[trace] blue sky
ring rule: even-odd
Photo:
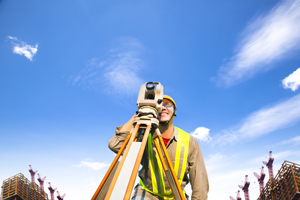
[[[64,1],[34,1],[0,0],[0,130],[0,181],[21,172],[29,178],[29,164],[62,193],[66,193],[66,200],[90,199],[115,156],[106,146],[116,127],[124,123],[136,112],[136,101],[140,85],[148,81],[160,81],[164,87],[164,92],[175,99],[178,109],[175,125],[196,136],[202,149],[209,176],[210,186],[209,199],[227,199],[231,196],[236,196],[238,185],[243,184],[245,175],[249,175],[251,200],[258,198],[259,186],[253,172],[259,173],[263,161],[268,160],[268,152],[272,149],[275,160],[274,165],[275,174],[284,160],[300,163],[299,149],[300,141],[300,96],[298,88],[300,84],[300,0],[238,1],[234,0],[192,1],[129,1],[117,2],[88,0]]]

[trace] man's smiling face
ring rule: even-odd
[[[173,115],[174,111],[174,107],[173,103],[169,100],[167,99],[163,99],[162,111],[159,115],[159,121],[162,122],[169,121]]]

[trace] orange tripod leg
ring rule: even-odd
[[[142,158],[144,151],[148,138],[149,133],[150,131],[151,125],[147,125],[143,138],[142,142],[137,158],[131,175],[130,180],[128,184],[124,198],[124,200],[129,200],[131,196],[132,191],[136,178],[138,171]]]
[[[154,143],[157,150],[158,154],[163,166],[163,168],[165,172],[169,185],[172,187],[172,183],[171,181],[173,180],[170,180],[171,176],[170,178],[167,173],[168,173],[168,169],[164,161],[164,159],[162,153],[160,149],[159,144],[155,139],[154,142]],[[173,194],[173,195],[175,198],[176,200],[176,196],[180,196],[179,191],[178,192],[178,193],[175,192],[173,188],[170,188],[173,190],[171,190]],[[177,177],[174,178],[173,176],[172,178],[174,179],[176,178],[177,180]]]
[[[96,199],[98,195],[108,178],[113,169],[116,164],[118,160],[122,154],[132,134],[133,133],[130,133],[119,151],[117,155],[113,161],[111,165],[101,182],[96,191],[91,200],[95,200]]]
[[[176,175],[171,162],[167,152],[161,136],[158,129],[156,129],[157,137],[158,135],[159,142],[162,148],[167,161],[167,163],[171,172],[173,178],[178,192],[179,192],[180,198],[183,200],[185,199],[184,195],[179,184],[179,182]],[[162,162],[164,162],[163,159]]]
[[[109,200],[112,193],[112,192],[117,180],[123,165],[125,161],[130,148],[136,136],[139,129],[140,124],[136,124],[136,125],[133,132],[132,137],[131,137],[126,149],[125,150],[123,157],[116,172],[109,188],[107,193],[105,197],[105,200]]]

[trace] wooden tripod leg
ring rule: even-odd
[[[141,146],[139,150],[138,156],[137,156],[135,164],[133,169],[132,172],[129,183],[128,184],[124,198],[124,200],[129,200],[131,196],[132,190],[133,189],[136,178],[138,171],[142,158],[144,151],[145,148],[147,143],[148,137],[150,131],[151,125],[149,125],[151,124],[147,125],[143,138]]]
[[[162,148],[168,164],[170,170],[165,171],[166,174],[168,178],[170,186],[171,186],[173,194],[176,200],[185,200],[185,198],[180,186],[178,180],[171,162],[162,139],[162,138],[158,129],[156,129],[156,132],[158,137],[159,143]],[[160,149],[159,147],[155,147],[157,148],[157,151],[161,154]],[[165,159],[161,158],[162,163],[164,163],[164,160]],[[156,142],[157,143],[154,139],[154,142],[155,146],[157,145]],[[161,156],[163,156],[162,155],[158,155]],[[162,164],[164,165],[166,164]],[[169,179],[170,177],[170,181]],[[177,195],[177,199],[176,197]],[[176,193],[178,194],[175,194]]]
[[[96,200],[96,199],[99,194],[99,193],[103,187],[112,171],[118,161],[118,160],[122,154],[132,134],[133,133],[130,133],[127,138],[124,142],[121,148],[116,156],[107,172],[101,182],[96,191],[91,200]]]
[[[123,165],[125,161],[130,148],[136,136],[139,129],[140,124],[136,124],[135,128],[134,129],[133,133],[130,139],[126,149],[125,150],[123,157],[116,172],[111,184],[105,198],[105,200],[109,200],[115,185],[121,170]]]

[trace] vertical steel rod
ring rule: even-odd
[[[290,166],[292,173],[295,184],[296,190],[298,193],[299,191],[297,184],[297,181],[296,181],[293,169],[292,165],[290,165]]]

